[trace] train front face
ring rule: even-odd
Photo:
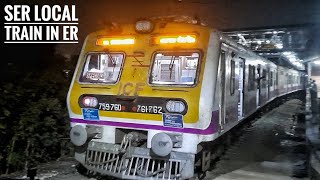
[[[209,36],[208,28],[187,24],[165,23],[152,24],[148,21],[140,21],[133,25],[116,26],[90,34],[86,39],[79,59],[67,99],[71,125],[70,137],[72,142],[76,147],[75,158],[89,170],[103,174],[126,179],[183,179],[192,177],[194,173],[194,162],[199,136],[199,102],[204,67]]]

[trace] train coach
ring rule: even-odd
[[[71,125],[70,138],[75,147],[75,159],[90,171],[123,179],[184,179],[193,178],[195,169],[208,170],[210,163],[210,151],[204,151],[204,146],[211,147],[216,140],[269,102],[278,97],[304,89],[304,74],[298,71],[279,66],[261,57],[241,46],[218,31],[209,27],[193,24],[163,21],[140,20],[133,24],[119,25],[89,34],[84,42],[69,90],[67,98],[67,102]]]

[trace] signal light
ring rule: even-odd
[[[137,111],[137,107],[135,106],[134,106],[130,109],[134,112],[136,112]]]
[[[91,97],[87,96],[82,99],[82,104],[86,107],[96,107],[98,105],[98,101],[96,97]]]
[[[168,112],[173,113],[182,113],[185,109],[186,108],[185,104],[181,101],[177,101],[169,100],[166,104],[166,110],[167,108]]]

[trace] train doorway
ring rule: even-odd
[[[242,119],[243,117],[243,112],[244,106],[243,108],[244,100],[244,89],[245,71],[245,60],[241,58],[239,58],[237,71],[235,72],[237,73],[236,76],[240,78],[239,79],[238,84],[239,82],[238,91],[239,91],[238,96],[238,120]]]
[[[260,100],[261,96],[261,70],[260,72],[261,68],[261,66],[262,65],[258,64],[257,73],[258,77],[257,78],[257,87],[256,102],[256,106],[259,107],[260,107],[261,103],[261,98]]]

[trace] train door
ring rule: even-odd
[[[285,75],[285,93],[288,92],[289,87],[289,83],[287,82],[289,82],[288,78],[289,76],[287,72]]]
[[[268,96],[267,83],[267,70],[265,68],[261,68],[261,76],[262,74],[261,81],[261,95],[260,93],[261,97],[260,95],[261,99],[261,105],[264,105],[267,101]]]
[[[256,105],[258,108],[261,104],[261,66],[262,65],[258,64],[257,71],[257,76],[258,74],[257,81],[257,88],[256,101]]]
[[[244,106],[244,91],[245,73],[245,59],[241,58],[239,58],[238,61],[238,68],[236,68],[236,77],[239,77],[238,82],[239,83],[238,88],[239,93],[238,94],[238,120],[242,119],[243,115],[243,111],[244,109],[243,104]]]
[[[226,123],[225,118],[225,85],[225,79],[226,73],[225,69],[226,59],[226,52],[225,50],[221,50],[220,54],[219,69],[219,76],[217,77],[220,77],[220,100],[219,107],[220,105],[219,112],[219,119],[220,129],[223,131]],[[222,47],[224,47],[224,44],[222,44]]]

